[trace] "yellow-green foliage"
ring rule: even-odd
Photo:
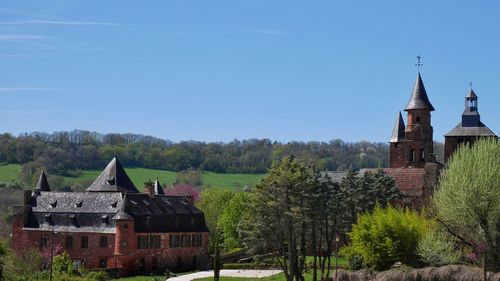
[[[468,242],[477,253],[485,252],[488,257],[487,268],[500,271],[500,244],[493,242],[500,237],[500,143],[494,139],[481,139],[472,146],[463,146],[455,152],[442,176],[438,189],[434,196],[433,201],[438,219],[443,223],[463,240]]]
[[[365,267],[372,267],[378,270],[387,269],[397,261],[409,264],[416,261],[416,256],[415,251],[419,240],[428,228],[429,222],[424,216],[408,209],[402,210],[389,206],[381,208],[378,204],[372,213],[366,213],[360,216],[357,221],[352,230],[348,235],[351,241],[350,245],[343,249],[343,254],[350,258],[360,257]]]

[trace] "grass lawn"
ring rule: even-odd
[[[221,188],[227,188],[233,191],[242,191],[244,187],[248,185],[250,187],[257,183],[265,174],[220,174],[209,172],[205,172],[203,175],[203,181],[206,186]],[[131,179],[138,189],[142,190],[144,183],[150,179],[154,181],[157,177],[162,184],[171,185],[174,181],[176,176],[176,172],[141,168],[127,168],[126,171]],[[7,165],[0,165],[0,182],[4,182],[8,183],[16,180],[21,169],[21,165],[13,164],[9,164]],[[101,170],[85,170],[81,176],[77,177],[64,177],[66,183],[72,184],[81,183],[84,185],[88,185],[100,174]]]
[[[252,278],[232,277],[220,277],[220,281],[251,281],[253,280],[258,281],[256,280],[263,281],[285,281],[286,279],[284,274],[280,273],[272,276],[260,278]],[[307,272],[304,276],[306,281],[311,281],[312,279],[312,274]],[[194,280],[201,281],[213,281],[213,277],[208,277],[206,278],[196,279]]]
[[[5,165],[0,165],[0,182],[8,183],[12,182],[17,179],[18,174],[21,170],[21,165],[15,164],[9,164]]]

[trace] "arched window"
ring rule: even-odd
[[[425,152],[422,148],[421,153],[421,160],[424,161],[425,159]]]
[[[409,154],[408,157],[409,155],[408,159],[410,162],[414,162],[415,160],[415,150],[413,149],[411,149]]]

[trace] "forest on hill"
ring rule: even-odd
[[[309,162],[313,161],[319,170],[341,170],[380,167],[388,166],[388,145],[384,143],[375,143],[364,141],[351,143],[336,139],[329,142],[303,142],[295,141],[285,143],[263,139],[234,140],[228,143],[191,141],[174,142],[153,137],[135,134],[101,134],[89,131],[75,130],[68,132],[44,133],[40,132],[27,133],[16,136],[6,133],[0,135],[0,163],[23,165],[23,169],[44,169],[50,173],[63,176],[79,176],[82,170],[102,169],[116,155],[126,167],[137,167],[175,171],[193,169],[218,173],[265,173],[274,161],[292,154],[299,159]]]

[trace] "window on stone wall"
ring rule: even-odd
[[[82,238],[81,236],[81,248],[85,249],[88,248],[88,238],[87,236],[83,236]]]
[[[179,239],[180,241],[180,236],[177,234],[171,234],[169,237],[169,247],[172,248],[176,248],[180,246]]]
[[[46,235],[41,235],[41,240],[40,244],[41,248],[46,248],[48,244],[48,239]]]
[[[154,271],[158,270],[158,261],[156,257],[153,257],[152,260],[151,267],[152,265],[152,270]]]
[[[121,246],[123,248],[127,248],[128,246],[128,242],[126,241],[122,241]]]
[[[101,236],[100,239],[100,247],[103,248],[107,247],[108,243],[108,240],[106,236]]]
[[[202,234],[193,234],[192,237],[192,247],[201,247],[202,245]]]
[[[197,266],[197,256],[193,256],[192,261],[192,266]]]
[[[160,248],[161,248],[161,236],[159,235],[139,235],[141,236],[137,236],[137,248],[140,249]]]
[[[65,241],[65,245],[66,249],[71,249],[73,246],[73,237],[71,236],[67,236]]]
[[[191,247],[191,235],[187,234],[182,234],[181,237],[181,247]]]
[[[103,257],[99,258],[99,268],[106,268],[107,266],[107,257]]]
[[[425,159],[425,153],[423,149],[421,151],[421,160],[424,161]]]

